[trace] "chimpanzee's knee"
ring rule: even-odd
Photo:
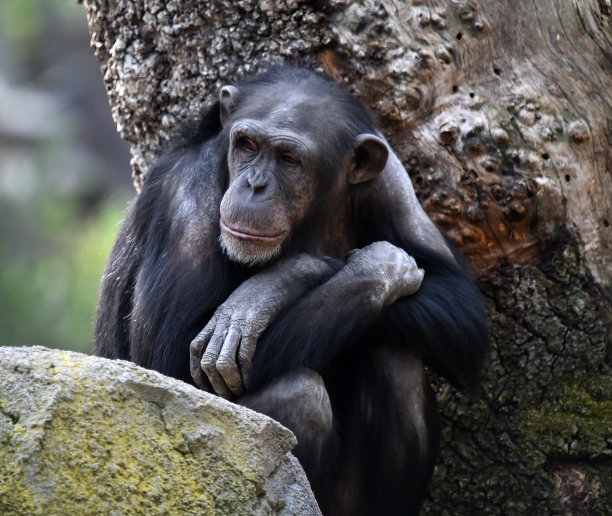
[[[254,392],[248,392],[236,401],[240,404],[271,417],[291,430],[296,436],[298,443],[293,452],[307,472],[315,470],[323,456],[327,444],[332,432],[332,413],[330,400],[322,378],[318,373],[310,369],[302,368],[280,377]]]

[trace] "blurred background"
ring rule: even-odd
[[[111,118],[99,66],[90,48],[84,8],[73,0],[0,0],[0,346],[42,345],[91,353],[93,340],[93,319],[101,275],[128,201],[134,194],[131,178],[128,147],[118,136]]]

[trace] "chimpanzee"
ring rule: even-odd
[[[460,388],[474,387],[488,344],[487,326],[479,293],[461,260],[419,205],[407,173],[378,130],[369,111],[345,89],[320,74],[298,68],[275,67],[236,86],[222,87],[219,97],[181,143],[166,151],[152,168],[121,229],[104,276],[96,324],[96,355],[125,359],[186,381],[269,415],[293,430],[299,440],[295,452],[305,469],[324,515],[416,514],[424,498],[438,449],[438,423],[434,397],[425,377],[423,363],[431,366]]]

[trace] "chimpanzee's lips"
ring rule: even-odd
[[[221,219],[220,224],[222,230],[237,238],[245,240],[250,240],[266,242],[274,242],[282,239],[285,233],[282,233],[275,235],[262,234],[250,228],[246,230],[242,228],[240,230],[227,226]]]

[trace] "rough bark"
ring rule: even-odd
[[[460,246],[473,265],[489,301],[494,348],[479,397],[469,400],[436,379],[444,423],[443,447],[425,514],[607,512],[606,502],[612,495],[612,380],[610,372],[612,329],[612,10],[611,0],[529,0],[502,2],[495,0],[331,1],[167,0],[85,0],[94,50],[100,60],[114,117],[123,137],[131,144],[136,185],[166,141],[175,135],[180,124],[196,114],[222,84],[234,81],[270,62],[287,61],[321,68],[351,87],[376,113],[383,129],[402,158],[429,214]]]

